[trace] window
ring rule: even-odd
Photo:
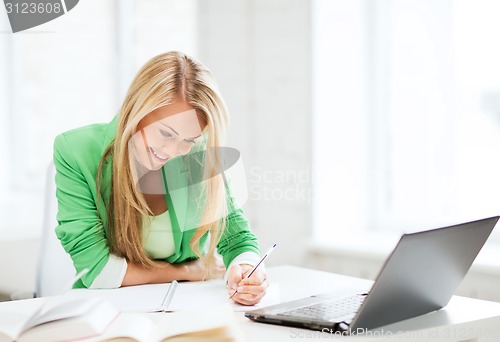
[[[43,215],[43,195],[46,169],[52,159],[52,144],[56,135],[66,130],[95,122],[108,122],[117,112],[130,81],[143,63],[157,53],[172,50],[181,50],[196,57],[197,35],[197,1],[154,0],[144,1],[127,0],[113,1],[88,0],[79,2],[75,8],[60,18],[25,32],[11,34],[6,11],[0,11],[0,73],[4,76],[0,80],[0,161],[0,231],[11,231],[36,232],[40,229]]]
[[[385,232],[420,230],[500,214],[500,157],[500,85],[500,47],[494,43],[500,33],[500,23],[493,14],[500,12],[500,5],[497,1],[433,0],[369,1],[333,1],[317,0],[314,4],[314,49],[313,53],[315,110],[314,121],[315,199],[316,237],[332,240],[339,230]]]

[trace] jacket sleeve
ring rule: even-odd
[[[96,191],[95,182],[89,169],[85,167],[81,168],[75,159],[74,152],[67,142],[64,135],[59,135],[56,139],[54,145],[54,162],[56,170],[56,195],[58,202],[58,211],[57,215],[58,225],[56,229],[56,234],[66,252],[70,254],[77,272],[86,268],[90,269],[88,273],[82,277],[78,287],[90,287],[96,277],[105,266],[109,258],[109,249],[107,245],[104,228],[97,210],[95,198]]]
[[[227,268],[235,257],[246,252],[251,252],[260,255],[259,245],[257,239],[251,230],[249,222],[240,208],[235,209],[230,191],[228,191],[228,207],[230,212],[226,219],[226,227],[217,246],[218,253],[222,256],[224,264]]]

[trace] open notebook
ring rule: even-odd
[[[104,334],[86,341],[145,341],[149,342],[170,341],[175,342],[188,341],[192,342],[201,341],[242,341],[246,340],[234,320],[234,311],[244,311],[251,308],[256,309],[275,304],[279,302],[279,289],[278,284],[271,284],[268,289],[266,295],[258,305],[250,306],[239,305],[229,298],[226,287],[222,279],[199,282],[188,282],[133,286],[107,290],[74,289],[64,295],[70,298],[101,298],[110,302],[121,311],[121,314]],[[140,314],[149,312],[174,312],[173,314],[159,315],[148,315]]]
[[[228,298],[226,287],[222,279],[216,279],[200,282],[179,282],[174,292],[171,283],[161,284],[131,286],[114,289],[101,289],[97,290],[81,289],[73,289],[64,295],[73,298],[102,298],[109,301],[122,312],[166,312],[192,310],[202,310],[229,304],[234,311],[243,311],[251,309],[256,309],[279,303],[280,301],[278,284],[271,283],[264,297],[259,304],[252,306],[246,306],[238,304]]]

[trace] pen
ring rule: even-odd
[[[243,279],[246,279],[250,277],[256,270],[259,266],[274,250],[277,244],[275,242],[263,256],[259,261],[253,268]],[[237,292],[237,289],[234,289],[234,290],[230,296],[229,297],[230,300]]]
[[[167,309],[172,299],[178,285],[178,282],[175,280],[173,280],[165,297],[161,306],[161,310],[159,311],[166,312]]]

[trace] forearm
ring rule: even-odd
[[[165,283],[175,280],[190,280],[189,277],[188,265],[183,263],[179,264],[171,264],[166,262],[162,262],[162,267],[156,267],[148,269],[136,264],[128,263],[126,272],[123,280],[121,286],[127,286],[145,284]]]

